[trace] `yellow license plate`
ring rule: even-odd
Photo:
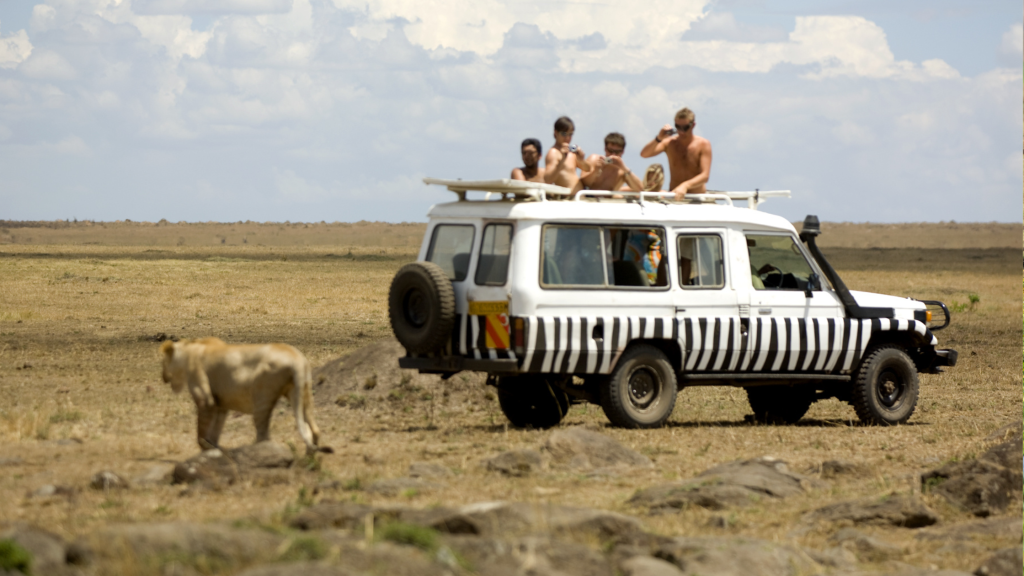
[[[471,301],[469,304],[469,315],[473,315],[506,314],[508,313],[508,301],[494,301],[490,302],[482,301]]]

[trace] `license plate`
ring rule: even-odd
[[[494,301],[490,302],[484,301],[471,301],[469,304],[469,315],[473,315],[506,314],[508,313],[508,301]]]

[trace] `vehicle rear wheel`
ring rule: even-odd
[[[897,345],[883,345],[869,350],[865,355],[853,383],[851,402],[860,420],[866,424],[889,425],[905,423],[913,414],[919,394],[919,380],[915,364],[903,349]]]
[[[502,376],[497,379],[497,392],[500,408],[514,427],[525,428],[529,427],[544,429],[558,425],[566,415],[570,404],[568,396],[555,382],[555,377],[535,374],[513,376]]]
[[[410,354],[424,354],[443,349],[450,339],[455,317],[455,299],[453,287],[444,271],[436,264],[429,262],[414,262],[405,265],[395,275],[389,291],[389,316],[394,335]]]
[[[611,376],[601,388],[601,405],[606,415],[614,425],[631,428],[658,428],[672,415],[677,393],[677,384],[674,370],[665,354],[659,349],[649,345],[641,344],[632,347],[624,352]]]
[[[754,413],[754,420],[761,423],[772,424],[792,424],[797,422],[804,416],[815,399],[814,390],[793,386],[755,386],[745,388],[750,406]]]

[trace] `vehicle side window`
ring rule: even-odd
[[[680,284],[684,289],[705,288],[724,288],[724,262],[721,237],[717,235],[680,235],[678,239],[679,269]]]
[[[478,264],[475,276],[476,285],[496,285],[501,286],[506,283],[512,236],[512,226],[508,224],[488,224],[484,230]]]
[[[474,237],[474,227],[470,225],[451,225],[443,224],[435,227],[426,259],[440,266],[452,281],[464,281],[468,273],[469,263]]]
[[[542,265],[542,283],[546,285],[567,286],[599,286],[605,284],[601,228],[595,227],[564,226],[547,226],[544,230]]]
[[[750,262],[751,281],[756,290],[805,290],[808,279],[813,270],[793,238],[787,235],[770,235],[746,234],[746,238]]]
[[[636,228],[607,228],[605,232],[607,251],[609,284],[616,286],[647,287],[668,286],[668,272],[664,258],[664,231],[660,229]]]

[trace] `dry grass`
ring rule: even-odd
[[[369,247],[355,241],[303,247],[297,231],[290,246],[166,245],[156,250],[136,238],[133,246],[10,244],[0,247],[0,387],[6,399],[0,406],[0,457],[23,459],[4,466],[0,479],[0,518],[30,520],[71,538],[107,522],[236,519],[279,524],[299,503],[301,486],[237,486],[223,492],[199,492],[182,499],[178,486],[142,487],[117,495],[84,489],[71,499],[31,500],[25,494],[47,483],[85,487],[91,474],[108,468],[130,478],[161,462],[174,462],[194,455],[194,410],[187,396],[173,396],[160,380],[156,347],[146,337],[161,333],[185,337],[216,335],[231,341],[287,341],[302,349],[316,366],[390,334],[384,305],[391,276],[402,263],[414,258],[418,243]],[[860,427],[851,408],[832,400],[815,404],[804,421],[795,426],[756,426],[743,422],[749,411],[743,390],[712,388],[683,390],[669,426],[655,431],[610,429],[599,407],[574,406],[564,425],[591,425],[655,459],[656,469],[609,478],[554,471],[522,480],[487,475],[478,465],[481,459],[511,448],[538,447],[548,433],[508,429],[491,391],[456,377],[446,385],[398,398],[374,400],[362,407],[323,405],[317,413],[325,438],[339,453],[324,457],[318,479],[339,479],[341,487],[328,497],[388,502],[359,490],[375,479],[402,476],[412,461],[438,461],[458,472],[438,494],[405,494],[390,501],[418,506],[498,499],[561,503],[643,514],[624,503],[636,490],[672,479],[690,477],[720,462],[769,454],[784,459],[798,472],[835,458],[869,465],[871,477],[834,480],[828,490],[725,512],[729,528],[707,528],[712,512],[697,508],[643,519],[650,529],[663,534],[741,534],[825,548],[829,534],[817,531],[791,537],[790,530],[803,513],[834,500],[918,491],[917,475],[946,461],[980,454],[987,434],[1021,415],[1021,306],[1015,245],[998,250],[829,250],[834,263],[851,288],[964,304],[950,329],[937,333],[942,345],[959,349],[961,364],[942,375],[922,377],[921,401],[910,425],[894,428]],[[945,553],[938,543],[915,541],[911,530],[877,528],[865,530],[905,549],[904,563],[973,570],[988,552]],[[230,418],[222,442],[229,447],[251,442],[254,434],[249,418]],[[291,416],[281,407],[273,422],[273,437],[298,443]],[[927,493],[923,498],[949,523],[968,521],[969,517]]]

